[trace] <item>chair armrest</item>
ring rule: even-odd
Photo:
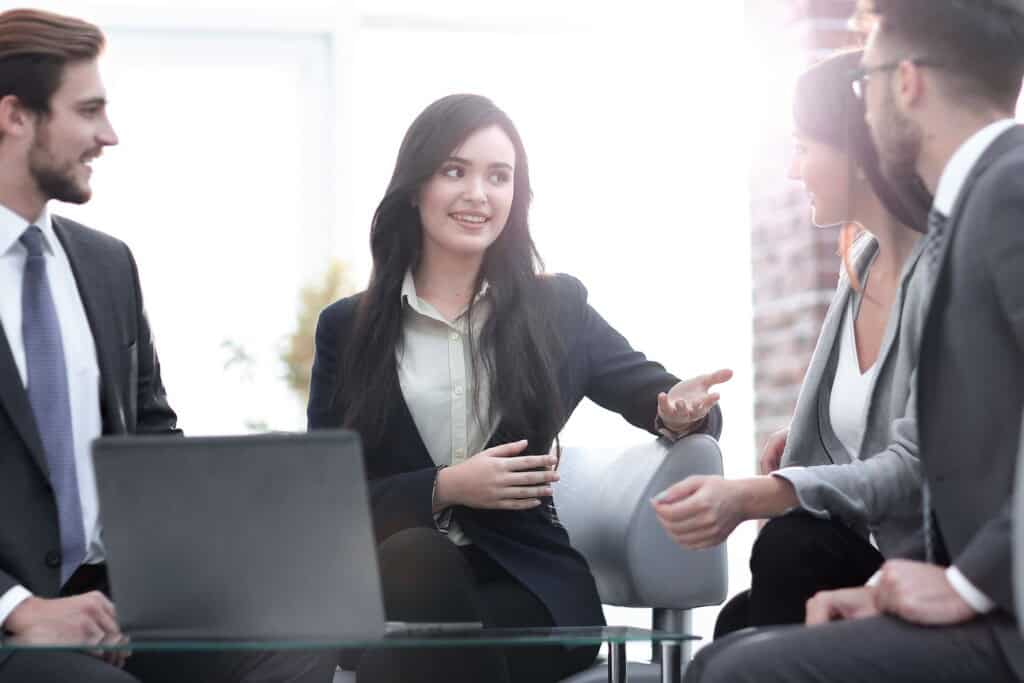
[[[673,444],[662,439],[637,446],[623,452],[606,449],[565,449],[560,467],[562,479],[555,487],[555,501],[560,520],[566,528],[574,547],[584,555],[590,565],[603,603],[622,606],[682,609],[721,603],[727,595],[727,565],[724,545],[697,552],[680,547],[667,535],[656,518],[650,499],[663,489],[688,476],[698,474],[722,474],[721,454],[717,442],[709,436],[697,434],[686,437]]]

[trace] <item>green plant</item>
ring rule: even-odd
[[[331,303],[352,293],[354,289],[350,282],[347,266],[341,262],[335,261],[331,263],[320,282],[304,286],[300,293],[300,305],[296,329],[284,341],[279,357],[285,369],[284,379],[297,398],[304,404],[308,401],[309,390],[315,345],[315,331],[320,312]]]
[[[295,330],[281,338],[275,345],[274,354],[283,367],[283,374],[279,374],[276,379],[282,379],[303,407],[308,400],[309,388],[315,343],[315,331],[320,312],[327,306],[353,291],[344,263],[335,261],[330,265],[320,281],[303,287],[300,291],[300,305]],[[236,373],[241,384],[254,385],[261,368],[266,368],[262,361],[267,357],[264,353],[253,353],[239,342],[229,338],[221,342],[221,349],[225,356],[223,367],[226,372]],[[271,421],[262,416],[244,419],[244,427],[251,432],[264,432],[273,428]],[[272,423],[280,428],[283,423],[287,428],[294,428],[289,417],[279,415]],[[265,404],[254,397],[254,403]]]

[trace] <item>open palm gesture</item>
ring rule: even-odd
[[[711,391],[712,387],[732,379],[733,373],[731,369],[721,369],[714,372],[678,382],[667,393],[663,392],[658,395],[658,414],[665,426],[677,434],[684,434],[693,430],[707,415],[720,398],[720,394]]]

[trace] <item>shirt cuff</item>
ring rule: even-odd
[[[17,585],[10,589],[0,597],[0,630],[1,630],[10,614],[24,601],[34,595],[21,585]]]
[[[876,587],[880,579],[880,571],[876,571],[867,581],[864,586],[871,587]]]
[[[946,577],[954,590],[977,614],[985,614],[994,610],[996,606],[994,602],[967,579],[957,567],[951,566],[946,569]]]
[[[708,420],[708,415],[696,422],[685,432],[677,432],[668,427],[659,415],[655,416],[655,431],[663,437],[674,443],[679,440],[688,435],[702,432],[706,425]]]

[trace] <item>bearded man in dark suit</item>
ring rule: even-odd
[[[107,116],[106,95],[97,65],[105,41],[100,29],[84,21],[34,10],[13,10],[0,14],[0,623],[4,637],[31,644],[110,644],[123,638],[109,594],[90,446],[99,435],[176,433],[176,417],[167,400],[141,294],[136,266],[128,247],[116,239],[50,213],[46,204],[52,199],[75,203],[89,201],[92,160],[119,140]],[[330,656],[258,653],[146,654],[20,651],[0,650],[0,682],[45,681],[330,681],[333,667]]]

